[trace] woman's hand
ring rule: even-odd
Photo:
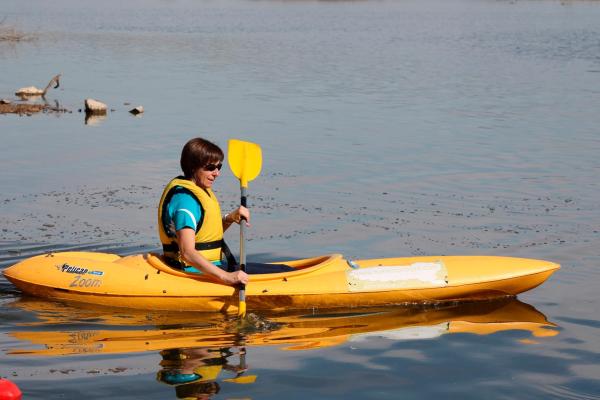
[[[243,218],[246,222],[247,226],[250,226],[250,212],[246,207],[240,206],[239,208],[227,214],[224,218],[224,222],[227,224],[235,223],[239,224]]]
[[[249,280],[249,279],[248,275],[243,271],[239,270],[237,271],[231,272],[227,274],[227,278],[228,282],[227,283],[231,285],[242,284],[247,284]]]
[[[183,259],[189,264],[199,269],[204,273],[208,274],[215,277],[224,283],[230,285],[234,285],[242,283],[246,284],[249,279],[248,275],[242,271],[227,272],[213,264],[201,255],[195,248],[195,231],[190,228],[183,228],[177,232],[177,240]]]

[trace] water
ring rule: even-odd
[[[448,309],[392,309],[370,318],[374,310],[356,310],[338,320],[325,315],[258,315],[281,324],[258,331],[237,326],[224,316],[169,316],[85,309],[22,298],[10,284],[1,279],[2,322],[0,374],[18,383],[28,398],[177,398],[176,388],[156,380],[165,348],[201,348],[191,364],[226,366],[218,377],[180,390],[218,391],[214,398],[396,398],[431,398],[443,395],[464,398],[599,398],[597,267],[599,238],[598,183],[600,76],[600,4],[589,1],[370,1],[356,2],[200,1],[56,2],[4,0],[1,9],[6,23],[39,35],[36,41],[16,44],[0,43],[0,97],[12,99],[15,89],[32,85],[43,87],[55,73],[62,73],[61,86],[46,97],[73,112],[25,117],[0,115],[0,265],[4,267],[36,253],[75,249],[131,254],[159,249],[154,224],[156,204],[166,180],[178,173],[179,150],[187,139],[200,134],[224,146],[232,136],[260,143],[264,153],[263,172],[249,187],[254,221],[247,249],[256,260],[341,252],[353,259],[424,254],[487,254],[549,259],[564,267],[544,285],[519,297],[520,302],[452,306]],[[216,185],[225,210],[233,208],[238,198],[238,183],[226,170]],[[87,121],[79,111],[86,97],[98,98],[113,109],[103,121]],[[139,118],[126,112],[140,103],[147,111]],[[297,324],[310,320],[310,341]],[[237,233],[226,233],[232,249],[237,247]]]

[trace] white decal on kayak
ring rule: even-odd
[[[379,291],[439,287],[447,286],[447,271],[442,261],[436,262],[419,262],[406,266],[386,266],[356,269],[347,271],[347,278],[349,292]]]

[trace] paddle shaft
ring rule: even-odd
[[[246,272],[246,258],[245,245],[246,223],[244,217],[244,221],[240,221],[240,270]],[[241,185],[241,205],[247,208],[247,188]],[[245,302],[245,285],[241,283],[239,291],[239,296],[240,302]]]

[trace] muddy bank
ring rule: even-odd
[[[0,42],[5,42],[14,43],[18,42],[31,41],[36,39],[37,35],[24,32],[20,31],[16,27],[9,25],[5,23],[5,18],[0,21]]]
[[[0,114],[14,114],[30,116],[31,115],[42,112],[45,113],[65,113],[70,111],[59,106],[52,106],[48,104],[40,104],[18,103],[9,103],[7,104],[0,104]]]

